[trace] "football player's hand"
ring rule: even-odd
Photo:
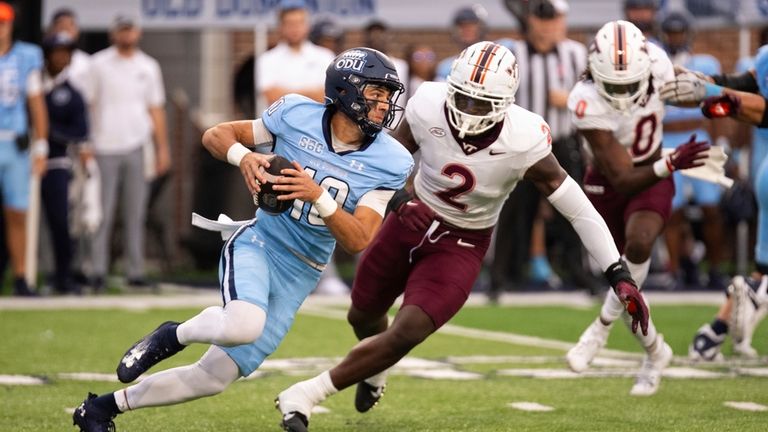
[[[609,281],[615,293],[625,308],[627,312],[632,318],[631,328],[633,333],[636,333],[639,325],[643,335],[647,335],[649,318],[649,311],[645,302],[623,260],[620,260],[610,266],[605,272],[606,277]]]
[[[737,95],[729,93],[723,93],[722,95],[705,98],[700,106],[703,115],[709,118],[720,118],[732,116],[736,116],[739,112],[741,107],[741,100]]]
[[[413,231],[421,231],[428,228],[436,216],[435,212],[428,206],[419,200],[415,198],[400,205],[396,212],[400,221],[409,229]]]
[[[675,79],[666,83],[661,87],[660,94],[661,99],[668,103],[675,105],[681,104],[686,105],[697,104],[705,98],[707,91],[705,85],[708,82],[695,73],[687,71],[681,73],[675,77]]]
[[[241,159],[239,167],[244,178],[246,185],[253,196],[254,195],[261,190],[260,185],[262,183],[266,183],[266,180],[263,169],[270,166],[268,156],[254,152],[250,152]]]
[[[667,164],[672,167],[671,171],[687,169],[704,165],[704,161],[708,156],[707,150],[711,147],[707,141],[696,141],[696,134],[692,134],[688,142],[676,148],[674,152],[667,156]]]
[[[319,198],[323,191],[322,187],[313,180],[304,170],[298,162],[292,160],[293,169],[285,169],[281,170],[281,176],[277,178],[276,182],[273,187],[273,190],[287,192],[276,197],[279,200],[291,200],[296,199],[307,202],[313,203]]]

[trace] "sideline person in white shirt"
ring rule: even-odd
[[[138,48],[141,32],[135,20],[126,16],[117,16],[110,33],[113,45],[93,55],[91,73],[93,88],[93,97],[91,109],[93,149],[102,175],[103,222],[96,234],[92,248],[93,260],[93,284],[97,292],[102,288],[110,261],[109,247],[119,189],[121,193],[126,249],[128,256],[127,276],[129,285],[144,285],[144,223],[146,218],[148,193],[145,170],[145,149],[153,149],[155,175],[159,176],[167,172],[170,166],[170,160],[165,111],[165,93],[159,63]]]

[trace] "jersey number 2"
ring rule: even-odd
[[[476,182],[475,176],[466,166],[458,164],[447,164],[442,170],[441,174],[452,179],[457,176],[462,180],[460,184],[452,188],[445,190],[436,193],[437,197],[449,205],[461,211],[466,211],[468,205],[455,200],[458,198],[471,191],[475,188]]]

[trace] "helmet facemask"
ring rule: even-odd
[[[598,93],[610,103],[613,108],[620,111],[625,111],[629,109],[640,100],[643,95],[647,92],[649,84],[650,70],[648,70],[643,76],[635,80],[628,79],[621,82],[611,82],[598,76],[592,71],[594,81],[595,81]]]
[[[448,84],[447,103],[449,114],[448,118],[452,126],[459,131],[459,137],[463,138],[466,134],[472,136],[481,134],[489,130],[497,123],[503,120],[506,111],[514,101],[514,96],[502,97],[490,96],[477,91],[473,92],[457,85],[448,77]]]

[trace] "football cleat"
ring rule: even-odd
[[[175,337],[174,334],[179,323],[171,321],[167,321],[158,326],[154,331],[137,342],[128,349],[118,364],[116,372],[119,380],[124,383],[129,383],[133,381],[153,366],[165,359],[172,356],[186,347],[174,341]]]
[[[566,356],[567,363],[572,371],[579,373],[585,371],[589,366],[599,350],[605,345],[609,334],[610,328],[602,324],[598,317],[584,332],[575,346],[569,350]]]
[[[664,342],[663,335],[659,334],[656,343],[657,348],[654,352],[646,354],[635,382],[630,392],[630,395],[637,396],[649,396],[655,394],[658,390],[660,383],[663,369],[667,367],[671,361],[673,356],[673,352],[670,346]]]
[[[701,326],[695,335],[693,340],[689,348],[688,358],[695,361],[721,361],[723,356],[720,350],[727,334],[717,335],[708,323]]]
[[[79,427],[81,432],[115,432],[116,430],[113,420],[114,416],[102,412],[93,405],[93,399],[97,398],[97,394],[89,393],[86,399],[74,410],[73,417],[73,424]]]
[[[358,383],[356,388],[355,405],[356,410],[361,413],[365,413],[377,405],[384,394],[386,389],[386,384],[379,387],[371,385],[364,381],[363,382]]]
[[[747,278],[735,275],[728,289],[732,303],[731,315],[729,325],[730,332],[734,342],[734,349],[737,345],[741,348],[751,348],[751,340],[755,329],[768,311],[768,296],[766,292],[768,288],[768,276],[764,276],[759,279]]]
[[[735,341],[732,348],[734,355],[741,357],[745,359],[754,359],[758,358],[758,353],[756,349],[746,340],[741,340],[743,341],[736,343]]]
[[[293,432],[308,432],[308,425],[309,421],[307,416],[298,411],[282,412],[280,400],[285,391],[274,399],[275,408],[281,411],[282,417],[280,425],[284,431]]]

